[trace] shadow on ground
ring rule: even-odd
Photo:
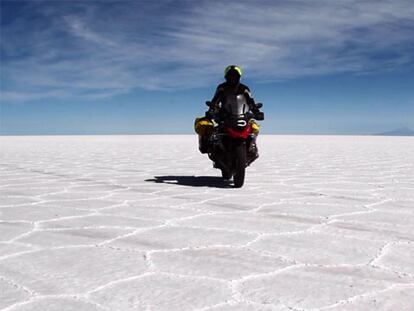
[[[167,176],[154,176],[154,178],[145,180],[146,182],[163,183],[174,184],[187,186],[200,187],[207,187],[226,188],[230,188],[231,186],[229,181],[224,181],[221,177],[211,176],[174,176],[171,175]]]

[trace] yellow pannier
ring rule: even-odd
[[[212,134],[214,129],[214,125],[212,121],[204,117],[200,117],[195,119],[194,127],[195,131],[198,135],[202,135],[202,136],[206,135],[210,135]]]
[[[252,127],[252,130],[254,135],[258,135],[260,130],[260,125],[253,120],[250,120],[249,122]]]

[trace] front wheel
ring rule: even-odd
[[[245,177],[246,161],[246,148],[245,144],[241,144],[237,146],[236,145],[235,156],[235,164],[234,169],[235,167],[234,175],[233,180],[234,178],[234,186],[235,188],[239,188],[243,186]]]
[[[224,169],[221,169],[222,177],[225,180],[229,180],[233,177],[232,176],[231,172],[228,171]]]

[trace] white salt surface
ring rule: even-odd
[[[0,310],[80,311],[99,310],[253,310],[414,310],[414,139],[409,137],[259,136],[260,158],[248,169],[244,188],[235,189],[221,179],[209,160],[197,151],[197,136],[54,136],[50,137],[0,137],[1,166],[0,193]]]

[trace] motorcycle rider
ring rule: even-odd
[[[209,110],[205,114],[206,118],[212,119],[216,115],[221,115],[224,113],[220,108],[225,105],[227,101],[234,101],[237,97],[237,95],[244,95],[252,113],[256,116],[261,113],[255,102],[248,86],[247,86],[239,82],[242,75],[242,69],[238,66],[234,65],[230,65],[225,68],[224,73],[225,82],[217,86],[216,91],[211,102]],[[249,147],[249,153],[253,154],[256,159],[258,156],[258,152],[256,142],[258,132],[250,136],[252,140]]]

